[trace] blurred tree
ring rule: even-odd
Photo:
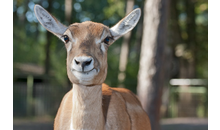
[[[68,24],[72,24],[72,20],[71,22],[72,18],[72,0],[65,0],[65,14],[66,22],[67,20]]]
[[[186,1],[182,1],[184,5],[184,13],[186,16],[184,25],[182,27],[182,31],[183,31],[181,35],[182,35],[182,44],[185,50],[183,51],[185,51],[181,57],[180,58],[180,73],[179,77],[182,78],[195,78],[195,60],[194,56],[196,52],[195,51],[196,39],[195,34],[195,1],[193,0],[188,0]]]
[[[119,75],[118,73],[119,86],[117,87],[124,87],[124,84],[122,84],[124,81],[126,77],[126,74],[125,73],[127,64],[129,49],[129,44],[131,35],[131,31],[129,32],[128,33],[124,35],[123,40],[121,47],[120,55],[119,64]],[[126,15],[132,11],[133,9],[134,4],[134,0],[127,0],[126,9]]]
[[[67,78],[65,70],[65,50],[61,41],[56,37],[52,36],[48,47],[47,36],[47,32],[39,24],[34,15],[33,8],[34,4],[39,4],[46,8],[51,8],[51,13],[55,15],[60,21],[68,25],[65,21],[65,1],[53,0],[13,0],[13,21],[14,29],[13,33],[14,45],[13,55],[14,62],[19,62],[23,63],[27,62],[39,65],[45,68],[46,74],[50,70],[57,80],[57,81],[62,82]],[[207,78],[208,67],[207,60],[207,49],[208,51],[207,36],[208,32],[207,25],[208,5],[207,0],[198,1],[194,1],[194,20],[188,20],[188,13],[193,13],[190,8],[186,8],[186,3],[191,1],[178,0],[176,1],[172,1],[172,3],[176,9],[172,11],[171,18],[175,13],[175,20],[171,21],[176,24],[169,28],[172,32],[172,36],[169,38],[170,44],[173,50],[173,57],[176,62],[171,62],[176,66],[172,67],[173,77],[177,78],[189,71],[194,73],[194,77],[203,78]],[[81,22],[87,20],[91,20],[97,22],[101,22],[110,27],[116,23],[123,17],[126,4],[126,0],[114,0],[102,1],[98,0],[92,1],[76,0],[71,3],[72,10],[71,21],[76,22]],[[126,77],[123,83],[126,87],[132,83],[135,87],[137,79],[136,77],[138,66],[136,63],[139,59],[139,48],[140,38],[142,37],[142,33],[141,21],[132,32],[129,46],[127,63],[126,72],[125,70]],[[119,70],[118,62],[121,66],[122,61],[117,57],[120,53],[120,48],[125,38],[119,40],[109,48],[108,61],[115,64],[109,64],[109,71],[106,82],[114,86],[118,86],[118,79],[112,78],[110,77],[118,77],[120,72],[115,70]],[[134,1],[134,8],[143,6],[143,0]],[[188,21],[194,21],[195,25],[194,29],[190,29],[189,24],[193,25],[192,22],[185,23]],[[131,90],[135,91],[135,88],[128,86]],[[193,40],[192,35],[196,35]],[[186,66],[185,71],[183,71],[184,66]],[[190,18],[193,14],[189,14]],[[194,34],[190,31],[194,30]],[[56,61],[64,61],[59,63]],[[124,54],[122,50],[121,55]],[[101,4],[94,4],[99,3]],[[127,58],[120,58],[125,59]]]
[[[162,89],[164,85],[164,74],[163,70],[164,60],[164,49],[166,45],[167,20],[168,16],[168,6],[169,0],[145,0],[144,11],[143,33],[141,49],[140,64],[139,68],[138,79],[137,93],[141,102],[143,107],[148,114],[151,121],[152,130],[159,130],[160,126],[159,124],[160,114],[161,97],[162,93]]]
[[[207,0],[198,1],[196,0],[187,0],[189,1],[181,0],[171,0],[170,14],[169,25],[169,44],[172,50],[172,60],[171,68],[170,72],[171,76],[170,78],[207,78],[207,50],[206,45],[207,47],[207,15]],[[184,93],[179,95],[178,104],[179,105],[178,116],[197,116],[196,103],[192,101],[194,95]],[[168,113],[165,114],[169,117]],[[167,63],[169,61],[166,59]],[[203,68],[203,71],[200,69]],[[163,92],[164,95],[166,94]],[[164,70],[167,71],[167,69]],[[163,98],[164,101],[164,96]]]
[[[47,39],[46,37],[45,52],[45,56],[44,65],[45,75],[48,76],[49,76],[50,67],[51,65],[50,61],[51,59],[50,60],[51,55],[50,57],[51,54],[50,51],[51,53],[50,48],[52,39],[52,35],[48,30],[46,33]],[[47,11],[51,13],[52,13],[52,0],[48,0],[48,4]]]
[[[37,65],[44,69],[47,74],[49,75],[51,83],[62,86],[71,86],[67,84],[69,81],[66,74],[66,67],[65,63],[66,53],[64,45],[57,37],[53,36],[50,37],[51,34],[44,29],[37,21],[33,11],[34,4],[40,4],[49,11],[63,23],[67,25],[73,22],[81,22],[89,20],[102,23],[110,27],[117,23],[124,15],[128,6],[128,2],[124,0],[72,0],[72,4],[67,4],[72,10],[68,17],[70,16],[70,22],[64,12],[66,12],[65,1],[55,0],[13,0],[13,55],[14,67],[16,67],[16,63],[26,64],[25,63]],[[168,33],[162,33],[169,35],[168,40],[170,46],[172,50],[171,62],[166,58],[166,62],[170,63],[171,69],[170,73],[173,78],[187,77],[192,78],[208,78],[208,0],[172,0],[170,8],[171,10]],[[144,28],[146,22],[142,25],[143,20],[141,16],[140,22],[130,35],[127,53],[126,70],[124,71],[126,76],[122,84],[134,92],[136,92],[137,77],[139,56],[141,43],[141,39],[147,39],[146,42],[153,38],[156,34],[151,29],[148,34],[152,35],[148,38],[145,32],[142,37],[142,31]],[[114,87],[118,87],[119,61],[122,62],[119,57],[122,44],[125,39],[121,38],[114,43],[108,50],[108,64],[108,74],[105,82]],[[146,57],[150,56],[153,53],[150,51],[157,51],[158,45],[153,49],[145,49],[143,44],[141,53],[150,53]],[[144,8],[144,0],[135,0],[132,8],[140,7]],[[148,12],[150,17],[159,8],[153,8]],[[14,70],[14,76],[20,77],[21,73]],[[157,20],[160,16],[155,13],[155,20],[154,24],[157,24]],[[154,68],[141,73],[154,72]],[[155,61],[155,66],[159,64],[161,62]],[[156,28],[156,26],[150,26],[150,28]],[[148,63],[147,64],[143,64],[143,66],[147,67]],[[163,68],[168,64],[163,64]],[[166,57],[165,52],[165,49],[163,55]],[[142,16],[146,15],[144,11]],[[164,69],[165,71],[169,71],[169,69]],[[155,80],[155,77],[149,77]]]
[[[175,9],[173,11],[171,15],[173,17],[171,30],[173,34],[172,37],[174,40],[173,42],[175,43],[173,47],[175,53],[175,57],[178,57],[179,61],[179,72],[177,76],[176,74],[176,77],[185,78],[207,78],[206,73],[207,68],[206,64],[208,60],[207,59],[207,34],[207,8],[207,0],[197,1],[199,0],[187,0],[189,1],[182,0],[178,0],[176,1],[172,1],[172,3]],[[202,68],[200,67],[203,66],[203,72],[199,71],[198,68]]]
[[[188,50],[185,52],[185,56],[180,57],[180,73],[179,77],[182,78],[195,78],[195,56],[194,58],[195,52],[195,46],[196,42],[195,31],[195,1],[193,0],[186,0],[188,1],[183,1],[184,7],[185,5],[184,11],[186,15],[186,19],[184,33],[185,31],[185,37],[184,34],[182,38],[183,44],[181,45],[184,45],[186,50]],[[195,103],[192,102],[192,94],[190,93],[180,93],[179,98],[179,111],[178,116],[185,117],[192,116],[196,116],[196,107],[192,107],[189,112],[189,108],[183,107],[186,106],[194,106]],[[185,90],[186,88],[191,86],[182,85],[179,87],[184,87]]]

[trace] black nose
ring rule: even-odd
[[[74,59],[76,64],[79,65],[81,63],[75,59]]]
[[[82,65],[81,65],[84,72],[84,67],[90,65],[90,64],[92,60],[88,61],[86,61],[82,62]]]
[[[77,65],[81,65],[82,69],[83,72],[85,67],[90,65],[92,61],[92,59],[90,59],[85,61],[81,60],[83,61],[79,61],[75,59],[74,60]]]

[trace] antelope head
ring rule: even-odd
[[[110,28],[100,23],[96,23],[94,22],[88,21],[81,23],[73,23],[67,27],[62,24],[53,16],[49,13],[42,7],[36,4],[34,10],[37,18],[41,25],[59,38],[64,42],[67,52],[67,71],[68,77],[73,84],[79,84],[89,86],[95,85],[99,85],[103,83],[106,77],[107,73],[107,53],[109,46],[113,44],[116,40],[134,28],[139,20],[140,16],[141,16],[141,12],[139,8],[134,10],[117,23],[117,24]]]

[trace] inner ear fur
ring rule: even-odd
[[[125,34],[130,31],[135,27],[139,20],[141,15],[141,11],[140,8],[138,8],[136,9],[131,12],[121,20],[115,25],[111,28],[110,27],[110,31],[114,38],[116,40]]]
[[[55,35],[60,38],[65,31],[66,31],[67,27],[59,22],[57,19],[48,12],[42,7],[39,5],[35,5],[34,10],[36,16],[38,20],[45,29],[46,29]]]

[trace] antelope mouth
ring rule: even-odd
[[[82,74],[88,75],[90,72],[95,71],[97,74],[99,71],[99,69],[94,68],[88,71],[79,71],[72,68],[71,70],[73,73],[76,72]]]
[[[79,80],[79,83],[83,83],[83,84],[92,82],[95,76],[99,73],[99,69],[94,68],[88,71],[78,71],[72,68],[71,70],[72,74],[76,77],[75,78]]]

